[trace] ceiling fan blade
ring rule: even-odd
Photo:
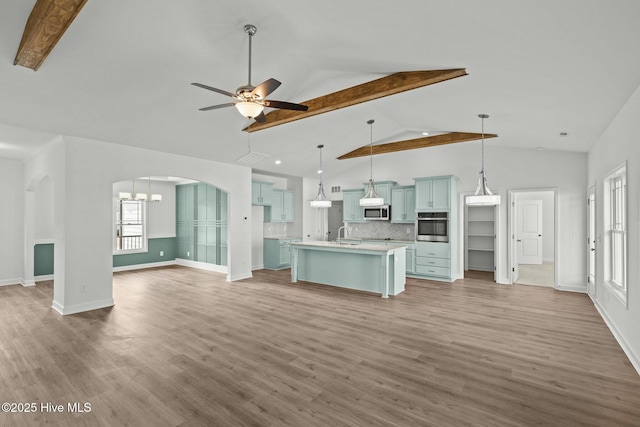
[[[258,116],[254,117],[254,120],[257,122],[264,122],[266,120],[266,116],[265,116],[264,112],[261,112]]]
[[[308,111],[308,106],[304,105],[287,102],[271,100],[264,100],[264,105],[267,107],[290,110],[304,111]]]
[[[236,103],[224,103],[226,104],[222,104],[206,107],[198,109],[201,111],[208,111],[210,110],[223,108],[236,105],[234,104]]]
[[[233,97],[237,96],[236,95],[227,91],[209,86],[203,84],[197,83],[191,83],[192,85],[209,90],[228,96]]]
[[[253,90],[251,94],[263,99],[277,89],[281,84],[278,80],[271,78],[261,83],[256,87]]]

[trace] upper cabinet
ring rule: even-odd
[[[294,222],[295,198],[294,191],[273,189],[271,196],[271,208],[269,214],[265,209],[265,222]]]
[[[391,189],[391,223],[414,223],[416,218],[416,199],[415,186],[399,186]]]
[[[364,195],[366,191],[356,189],[354,190],[343,190],[343,221],[348,222],[360,222],[364,221],[363,209],[360,205],[360,200]]]
[[[253,205],[258,205],[271,206],[272,202],[273,183],[264,182],[258,181],[252,181],[252,196],[251,200]]]
[[[450,211],[452,194],[451,196],[452,180],[456,178],[452,176],[439,176],[441,177],[415,178],[416,211]]]

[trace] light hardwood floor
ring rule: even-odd
[[[0,393],[2,402],[91,403],[90,413],[0,413],[0,426],[60,425],[65,426],[367,426],[640,426],[640,378],[585,295],[529,286],[507,286],[471,277],[452,284],[409,279],[404,293],[386,300],[375,295],[306,283],[290,284],[288,271],[255,271],[252,279],[227,284],[221,274],[178,267],[114,273],[115,307],[63,317],[51,310],[52,283],[41,283],[31,288],[0,286]]]

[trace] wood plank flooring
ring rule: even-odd
[[[64,404],[64,413],[0,413],[0,426],[60,425],[67,426],[457,426],[640,426],[640,376],[636,373],[586,295],[529,286],[507,286],[471,277],[452,284],[409,279],[404,293],[386,300],[376,295],[307,283],[290,284],[290,271],[255,271],[252,279],[231,283],[225,282],[224,275],[177,266],[113,274],[115,307],[63,317],[51,310],[52,282],[43,282],[32,288],[0,286],[0,401]],[[67,402],[91,403],[91,412],[72,414],[67,412]]]

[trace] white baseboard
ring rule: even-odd
[[[228,275],[227,277],[227,281],[230,282],[252,278],[253,276],[251,272],[248,273],[240,274],[232,276]]]
[[[614,324],[609,318],[606,314],[604,310],[597,301],[592,298],[595,307],[598,312],[613,335],[616,340],[621,347],[631,363],[640,376],[640,357],[634,354],[632,350],[622,335],[617,329]]]
[[[587,289],[586,285],[573,285],[559,284],[556,288],[556,290],[572,292],[583,293],[587,293]]]
[[[0,280],[0,286],[19,285],[23,285],[23,281],[22,278],[16,278],[12,279],[8,279]]]
[[[43,275],[35,276],[34,278],[34,282],[46,281],[50,280],[54,280],[54,274],[49,274],[51,275]]]
[[[110,307],[115,305],[113,298],[109,298],[107,299],[94,301],[86,303],[83,303],[65,307],[57,301],[53,300],[52,308],[59,313],[63,315],[67,315],[99,309]]]
[[[260,265],[252,266],[251,269],[251,271],[264,269],[264,265],[262,264]]]
[[[228,274],[228,267],[201,262],[188,260],[184,259],[176,258],[175,263],[178,265],[189,267],[196,268],[204,270],[211,271]]]
[[[113,267],[113,272],[118,272],[125,271],[142,269],[160,267],[174,265],[178,263],[174,260],[169,261],[157,262],[152,263],[138,264],[123,266],[117,267]]]
[[[555,261],[556,260],[552,257],[553,258],[543,258],[542,261],[544,263],[554,263]]]

